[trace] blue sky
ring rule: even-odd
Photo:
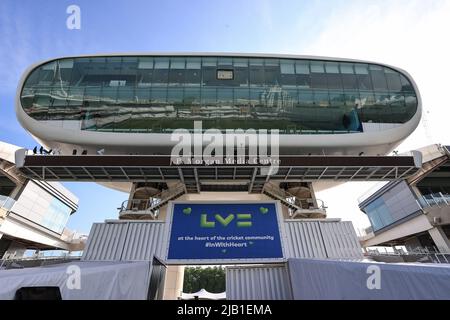
[[[138,0],[116,1],[2,0],[0,4],[0,115],[1,119],[0,140],[32,149],[37,144],[17,122],[14,111],[14,99],[18,80],[27,67],[38,61],[59,56],[116,52],[173,51],[254,52],[310,54],[366,59],[394,64],[408,70],[424,90],[422,94],[424,101],[429,101],[430,114],[426,125],[434,129],[434,135],[423,131],[407,144],[407,148],[423,145],[433,138],[436,142],[447,143],[448,132],[435,129],[445,126],[442,115],[433,99],[438,99],[438,93],[433,91],[436,86],[431,80],[434,75],[426,67],[424,59],[430,50],[434,56],[432,63],[447,71],[449,66],[438,64],[449,56],[448,41],[441,38],[449,30],[450,12],[449,1],[401,1],[337,1],[237,0],[144,1]],[[69,220],[69,227],[87,233],[92,222],[117,217],[117,206],[128,196],[92,183],[65,183],[80,199],[80,210]],[[66,28],[66,7],[76,3],[81,9],[81,30],[70,30]],[[352,208],[354,213],[348,219],[365,219],[357,210],[355,201]],[[330,203],[336,202],[335,216],[349,209],[342,209],[330,193]]]

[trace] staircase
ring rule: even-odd
[[[189,182],[185,181],[185,184],[187,193],[198,193],[197,186],[198,185],[194,182]]]
[[[161,200],[155,204],[152,205],[148,210],[154,213],[164,206],[170,201],[174,200],[184,194],[186,190],[183,184],[177,184],[175,187],[170,189],[164,190],[159,194],[155,196],[155,198],[159,198]]]
[[[295,196],[294,196],[283,190],[279,188],[271,183],[267,183],[263,188],[263,193],[271,198],[275,200],[279,200],[281,203],[290,209],[294,211],[303,209],[302,208],[302,207],[297,205],[294,201],[288,201],[288,199],[295,199]]]
[[[124,201],[121,206],[119,214],[119,219],[134,219],[138,220],[152,218],[150,219],[155,219],[158,217],[158,213],[159,209],[166,205],[168,202],[176,199],[182,195],[185,194],[186,190],[184,184],[180,183],[169,189],[164,190],[150,199],[136,199],[128,201]]]
[[[417,183],[417,181],[421,179],[429,173],[448,161],[448,156],[444,156],[432,160],[425,163],[422,166],[415,174],[407,179],[408,184],[413,184]]]
[[[269,182],[264,185],[263,190],[263,194],[264,194],[275,200],[279,200],[283,205],[290,209],[290,218],[326,218],[326,208],[322,203],[321,207],[310,207],[308,201],[309,199],[303,199],[299,198],[280,188],[276,185],[270,182]]]

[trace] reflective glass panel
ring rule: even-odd
[[[205,131],[209,127],[222,128],[279,128],[281,133],[339,133],[363,131],[363,123],[405,123],[416,113],[418,102],[414,87],[405,75],[393,69],[375,64],[286,58],[253,57],[173,56],[102,56],[54,60],[39,66],[28,75],[21,93],[21,103],[26,113],[38,120],[56,120],[59,127],[66,120],[80,120],[82,130],[95,130],[121,132],[168,132],[176,128],[192,128],[193,120],[202,118]],[[232,79],[219,78],[219,71],[227,72],[232,75]]]

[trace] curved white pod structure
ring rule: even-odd
[[[303,56],[257,54],[200,53],[154,53],[150,54],[118,54],[60,58],[43,62],[30,67],[23,76],[17,91],[16,112],[21,125],[47,147],[65,154],[85,150],[90,154],[102,149],[105,154],[169,154],[175,142],[171,141],[171,133],[178,128],[193,129],[194,121],[202,121],[203,130],[214,128],[224,131],[228,129],[278,129],[280,133],[280,153],[285,154],[353,154],[380,155],[389,153],[417,127],[421,116],[421,98],[415,82],[406,71],[382,64],[345,59]]]

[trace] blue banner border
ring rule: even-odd
[[[248,264],[271,263],[275,263],[286,262],[286,247],[285,249],[286,240],[284,226],[284,219],[282,215],[282,208],[280,202],[275,200],[233,201],[201,201],[178,200],[174,201],[169,201],[166,219],[167,233],[166,237],[167,241],[165,256],[165,261],[171,265],[203,265],[201,264],[209,265],[232,264]],[[282,254],[283,258],[267,258],[263,259],[259,258],[239,259],[168,259],[168,255],[170,246],[170,242],[174,209],[175,204],[228,204],[250,204],[267,203],[274,204],[275,206],[281,245]]]

